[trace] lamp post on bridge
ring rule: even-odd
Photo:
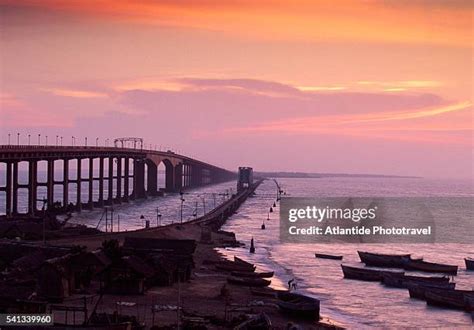
[[[72,140],[72,146],[75,146],[75,136],[72,136],[71,142]]]
[[[98,147],[99,138],[97,136],[96,141],[96,147]]]
[[[17,145],[21,144],[20,143],[20,133],[17,133]]]
[[[45,138],[45,145],[48,146],[48,135],[46,135]]]
[[[60,145],[63,146],[63,136],[61,136],[60,139]]]
[[[85,145],[87,148],[87,137],[85,137]]]
[[[31,139],[31,134],[28,134],[28,145],[30,145]]]
[[[59,141],[59,137],[60,136],[56,135],[56,141],[55,139],[56,145],[57,148]]]
[[[8,145],[10,145],[10,141],[11,135],[12,134],[8,133]]]
[[[41,139],[41,134],[38,134],[38,147],[41,143],[39,142],[41,141],[40,137]]]

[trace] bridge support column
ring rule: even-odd
[[[123,198],[125,202],[128,202],[129,198],[129,179],[130,175],[129,171],[130,171],[129,167],[129,163],[130,159],[127,157],[125,158],[124,171],[124,191]]]
[[[147,162],[147,195],[152,196],[153,196],[157,195],[157,191],[158,187],[157,182],[158,177],[157,174],[158,167],[152,162]]]
[[[63,206],[67,211],[69,208],[69,159],[64,159],[63,162]]]
[[[81,212],[82,208],[81,191],[82,181],[82,159],[78,158],[77,161],[77,191],[76,210],[79,212]]]
[[[103,207],[104,205],[104,159],[105,158],[101,157],[99,159],[99,179],[98,177],[99,182],[98,187],[99,185],[99,194],[98,201],[100,206]]]
[[[11,204],[12,202],[12,189],[13,191],[12,182],[12,163],[7,161],[6,166],[6,214],[9,218],[12,214]]]
[[[165,188],[167,192],[174,192],[175,190],[175,181],[174,183],[175,175],[175,167],[172,165],[168,166],[166,166],[166,177]]]
[[[180,191],[183,187],[183,164],[177,164],[175,168],[175,183],[174,187],[175,191]]]
[[[12,188],[13,186],[12,197],[12,209],[13,215],[18,215],[18,162],[14,161],[13,164]]]
[[[28,213],[31,217],[35,214],[36,210],[36,206],[37,184],[37,161],[35,161],[31,160],[30,162],[29,160],[28,171]]]
[[[133,192],[133,197],[136,199],[141,198],[145,198],[145,189],[144,185],[145,165],[144,160],[140,159],[134,159],[134,172],[133,181],[134,185]]]
[[[54,203],[54,160],[48,160],[47,163],[47,205],[48,209],[51,209]]]
[[[122,200],[122,158],[118,157],[117,160],[117,202],[120,204]]]
[[[94,169],[93,158],[89,158],[89,167],[88,186],[88,203],[89,209],[91,209],[92,210],[94,206],[93,195],[93,187],[94,173]]]
[[[113,205],[113,177],[114,159],[113,157],[109,157],[108,165],[108,197],[107,204],[109,205]]]

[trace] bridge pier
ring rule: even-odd
[[[99,185],[99,192],[98,203],[102,208],[104,205],[104,159],[103,157],[99,157],[99,176],[98,181],[99,179],[98,187]]]
[[[113,166],[114,160],[114,158],[113,157],[109,157],[108,160],[108,178],[107,176],[108,182],[108,198],[106,204],[109,205],[113,205],[113,172],[114,164]]]
[[[152,162],[153,161],[148,161],[147,163],[146,161],[147,173],[147,185],[146,189],[148,197],[149,196],[153,196],[157,195],[158,189],[157,181],[158,177],[157,173],[158,169],[157,165]]]
[[[88,181],[88,206],[90,210],[92,210],[94,206],[93,197],[93,186],[94,174],[93,170],[94,166],[93,161],[94,160],[93,158],[89,158],[89,165],[88,172],[89,170]]]
[[[117,195],[116,200],[120,205],[122,201],[122,158],[118,157],[117,160],[117,166],[116,170],[117,174],[116,179],[117,180],[116,191]]]
[[[77,188],[76,205],[76,210],[79,212],[81,212],[82,208],[81,191],[82,181],[82,160],[83,159],[79,158],[77,160],[77,178],[76,183]]]
[[[125,171],[124,176],[124,193],[123,200],[126,202],[130,201],[129,200],[129,181],[130,175],[129,170],[130,172],[129,166],[130,158],[126,157],[125,159],[124,170]]]
[[[143,159],[134,159],[134,178],[133,183],[134,181],[133,195],[134,199],[143,198],[147,197],[146,196],[144,184],[145,182],[144,177],[145,179],[145,164]]]
[[[28,213],[30,216],[34,216],[36,212],[37,194],[37,161],[31,160],[30,160],[28,164]]]
[[[67,159],[63,159],[63,183],[62,181],[63,187],[63,206],[67,211],[69,208],[69,159],[65,158]]]
[[[182,189],[183,185],[182,181],[183,177],[183,166],[185,166],[181,163],[175,166],[174,185],[174,189],[175,191],[179,191]]]

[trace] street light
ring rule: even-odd
[[[48,135],[44,136],[46,137],[46,147],[48,144]]]
[[[58,143],[59,137],[60,136],[56,135],[56,141],[55,139],[56,143],[56,146],[58,146]]]
[[[20,137],[20,133],[17,133],[17,145],[21,144],[19,143]]]
[[[97,136],[96,141],[96,147],[98,147],[98,143],[99,139]]]
[[[38,145],[40,145],[40,140],[41,134],[38,134]]]
[[[10,145],[10,138],[11,134],[9,132],[8,137],[8,145]]]
[[[60,139],[60,145],[63,146],[63,136],[61,136]]]
[[[32,134],[28,134],[28,145],[30,145],[31,135]]]
[[[72,145],[75,146],[75,138],[73,135],[71,141],[72,139]]]
[[[85,137],[85,145],[87,148],[87,137]]]
[[[160,226],[161,226],[161,218],[162,214],[160,213],[159,208],[156,208],[157,216],[157,227]]]
[[[185,200],[183,197],[184,193],[182,190],[179,192],[180,196],[181,203],[180,216],[180,221],[182,224],[183,218],[183,204]]]

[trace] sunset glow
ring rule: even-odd
[[[291,169],[297,171],[362,172],[416,175],[472,177],[473,107],[472,86],[472,1],[345,1],[251,1],[245,0],[231,1],[23,0],[0,0],[1,16],[0,128],[3,142],[7,133],[91,136],[101,138],[134,135],[196,154],[221,166],[233,166],[239,154],[239,164],[248,162],[264,170]],[[297,162],[303,152],[339,155],[333,161],[310,157],[306,162]],[[364,160],[351,165],[347,160],[359,157],[357,149],[364,149]],[[393,162],[408,164],[393,170]]]

